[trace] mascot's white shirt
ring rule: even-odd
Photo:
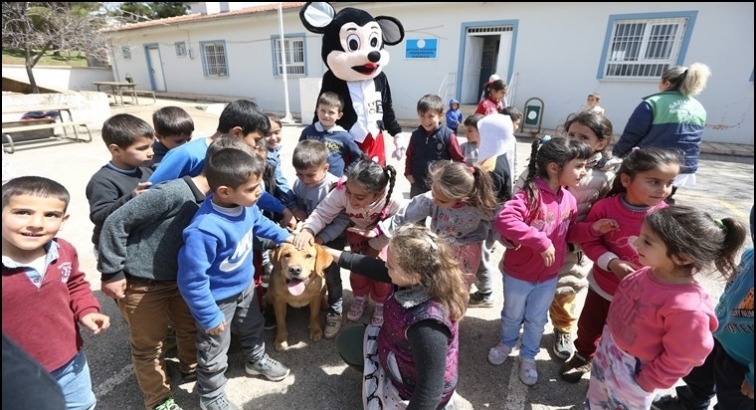
[[[372,134],[374,138],[380,131],[377,124],[383,119],[382,102],[382,97],[380,92],[376,91],[374,79],[368,80],[347,82],[353,106],[358,119],[349,131],[356,142],[361,143],[365,140],[368,134]]]

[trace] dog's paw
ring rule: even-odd
[[[281,340],[283,341],[276,340],[274,343],[274,349],[277,351],[282,351],[288,348],[288,344],[286,340]]]
[[[310,339],[315,342],[320,341],[323,337],[323,331],[319,327],[313,330],[310,330],[309,335]]]

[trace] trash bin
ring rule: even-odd
[[[545,105],[542,99],[534,97],[527,100],[523,112],[523,116],[522,131],[526,133],[531,133],[534,137],[540,133],[542,129],[542,123],[543,113]]]

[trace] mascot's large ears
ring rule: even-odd
[[[323,34],[334,19],[337,14],[329,2],[309,2],[304,5],[300,11],[300,19],[307,30],[313,33],[319,34]],[[379,16],[375,18],[382,30],[383,43],[386,45],[395,45],[400,43],[404,37],[404,28],[397,18],[386,16]]]

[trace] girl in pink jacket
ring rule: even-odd
[[[295,239],[295,245],[300,248],[306,243],[312,243],[318,233],[340,215],[344,213],[350,220],[350,227],[346,233],[346,238],[352,252],[375,257],[388,245],[389,239],[380,234],[377,224],[395,214],[403,205],[403,201],[392,197],[396,176],[396,170],[391,165],[384,167],[376,162],[365,159],[356,163],[345,173],[347,181],[340,181],[304,222],[302,229]],[[352,273],[349,278],[355,300],[347,313],[347,320],[358,321],[362,316],[369,296],[376,303],[371,322],[378,327],[383,324],[383,305],[391,290],[391,284],[378,282],[361,275]],[[372,229],[379,235],[369,238],[360,233]]]
[[[567,252],[567,242],[581,242],[614,229],[616,224],[608,219],[597,221],[593,225],[576,224],[577,206],[575,198],[565,187],[575,187],[586,174],[586,164],[592,153],[591,148],[583,142],[561,138],[555,138],[545,142],[539,149],[539,141],[534,141],[525,186],[504,206],[494,225],[504,241],[514,244],[516,248],[507,250],[501,267],[504,277],[504,307],[502,311],[501,342],[489,350],[488,361],[495,365],[503,364],[517,341],[523,322],[524,326],[520,355],[519,378],[527,385],[536,384],[538,377],[535,360],[547,318],[548,309],[553,299],[557,281],[557,275]]]

